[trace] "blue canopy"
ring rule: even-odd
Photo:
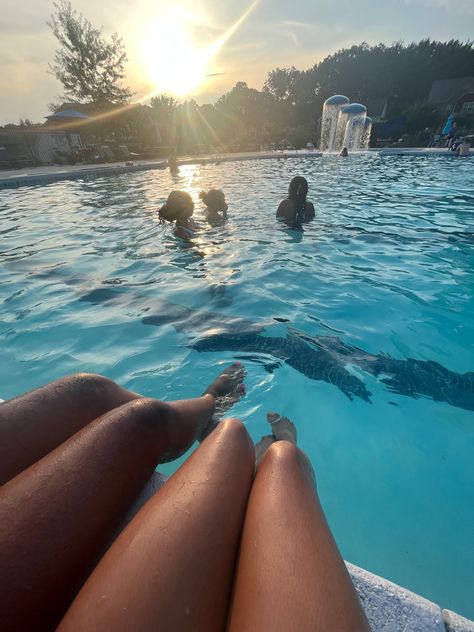
[[[448,135],[451,131],[454,120],[454,114],[450,114],[448,118],[442,131],[442,135]]]

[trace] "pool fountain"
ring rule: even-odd
[[[364,127],[361,134],[360,141],[360,148],[364,150],[369,148],[370,139],[372,127],[372,120],[370,117],[366,116]]]
[[[360,149],[360,141],[361,135],[364,129],[367,109],[364,105],[357,103],[353,103],[340,110],[336,131],[336,143],[335,150],[341,150],[344,146],[350,151],[356,151]]]
[[[342,109],[348,105],[349,105],[350,101],[346,96],[340,95],[334,95],[326,100],[323,107],[320,149],[322,151],[335,151],[335,142],[336,132],[339,115]]]
[[[334,95],[326,100],[323,107],[320,150],[328,152],[339,152],[344,146],[350,151],[357,151],[363,149],[367,149],[369,145],[372,121],[367,115],[367,108],[359,103],[350,103],[348,97],[341,95]]]

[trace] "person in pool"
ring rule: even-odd
[[[217,223],[223,220],[227,219],[227,215],[228,205],[225,199],[225,195],[223,191],[218,189],[211,189],[207,192],[201,190],[200,196],[206,208],[205,215],[205,219],[210,223]]]
[[[291,227],[296,228],[301,227],[302,222],[310,220],[315,217],[315,212],[314,205],[306,199],[308,191],[308,182],[303,176],[296,176],[291,180],[288,191],[288,197],[280,203],[276,213],[276,217],[284,219]]]
[[[197,398],[166,402],[140,396],[99,375],[80,374],[63,378],[0,405],[0,577],[0,620],[2,632],[21,632],[25,630],[108,630],[239,632],[243,630],[317,632],[369,632],[369,627],[349,575],[325,520],[309,459],[296,445],[296,429],[289,419],[269,412],[270,433],[261,439],[256,451],[244,424],[235,419],[220,420],[223,414],[244,395],[244,367],[238,362],[224,370]],[[158,465],[183,455],[198,440],[200,445],[156,493],[140,498],[138,513],[129,513]]]
[[[160,220],[175,223],[174,235],[188,242],[195,236],[196,226],[192,217],[194,210],[194,203],[191,197],[187,192],[175,190],[170,193],[165,204],[159,210],[159,214]]]
[[[348,151],[347,147],[343,147],[343,148],[340,153],[340,157],[348,157]]]

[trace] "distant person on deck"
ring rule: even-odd
[[[345,147],[341,150],[340,155],[342,157],[348,157],[348,152],[347,147]]]
[[[284,219],[292,228],[300,228],[303,222],[313,219],[315,215],[314,205],[306,199],[308,191],[308,182],[303,176],[296,176],[291,180],[288,191],[288,197],[280,203],[276,213],[276,217]]]
[[[172,191],[169,196],[165,204],[160,208],[159,213],[160,220],[175,223],[174,235],[188,242],[195,236],[196,226],[192,217],[194,209],[194,203],[191,197],[187,192],[181,191]]]
[[[220,222],[227,219],[228,204],[226,202],[224,191],[217,189],[211,189],[207,192],[201,190],[200,197],[206,207],[205,214],[205,219],[210,223]]]
[[[470,153],[470,143],[465,140],[466,139],[461,139],[461,142],[458,146],[456,150],[456,154],[461,157],[468,157]]]

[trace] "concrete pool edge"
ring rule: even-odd
[[[346,565],[368,619],[373,632],[474,632],[474,622],[467,619],[447,609],[443,609],[435,603],[392,582],[354,565],[346,561]],[[156,471],[145,486],[126,517],[119,531],[133,518],[146,501],[158,491],[165,483],[168,478]]]
[[[443,609],[435,603],[392,582],[369,572],[350,563],[345,562],[365,611],[373,632],[474,632],[474,622],[467,619],[447,609]]]
[[[133,165],[127,166],[122,162],[109,164],[69,166],[56,166],[36,167],[0,172],[0,190],[7,189],[14,189],[24,186],[33,186],[68,180],[87,179],[104,176],[117,175],[125,173],[159,169],[163,170],[167,168],[167,160],[161,160],[136,161]],[[178,159],[178,165],[207,164],[226,162],[247,161],[258,159],[281,159],[304,158],[308,159],[327,158],[321,152],[300,150],[301,151],[271,152],[252,152],[218,155],[193,156],[185,157]],[[370,155],[381,155],[392,156],[396,155],[413,156],[455,156],[447,150],[438,148],[422,148],[416,149],[406,148],[404,149],[371,149],[361,153],[366,153]],[[474,155],[474,151],[470,152]]]

